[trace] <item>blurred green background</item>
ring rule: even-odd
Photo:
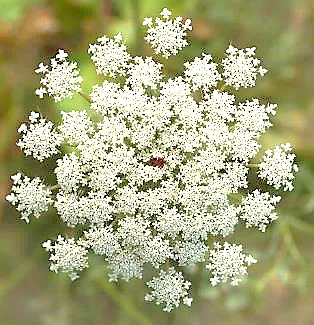
[[[188,0],[173,1],[135,0],[0,0],[0,223],[0,325],[24,325],[148,324],[314,324],[314,249],[314,50],[314,2],[310,0]],[[88,44],[105,33],[110,35],[122,31],[133,55],[152,55],[142,39],[141,20],[147,16],[157,16],[163,7],[168,7],[176,15],[192,18],[193,30],[190,35],[191,45],[165,64],[170,74],[180,73],[184,61],[205,52],[212,54],[216,59],[221,58],[230,43],[238,47],[257,46],[257,56],[262,58],[264,65],[269,71],[264,79],[257,83],[257,87],[238,92],[241,97],[256,97],[278,104],[280,110],[273,120],[274,126],[263,139],[265,147],[288,141],[294,146],[300,168],[295,184],[295,191],[285,195],[279,207],[280,221],[269,228],[265,234],[252,230],[239,229],[230,240],[241,242],[260,262],[251,267],[249,279],[236,288],[211,288],[205,273],[190,276],[195,285],[192,308],[182,308],[168,316],[158,308],[143,301],[144,289],[143,280],[113,285],[104,281],[103,268],[100,260],[90,261],[95,265],[72,284],[67,277],[48,272],[47,255],[40,246],[41,242],[66,229],[52,212],[27,226],[5,200],[11,185],[9,176],[22,170],[29,176],[41,176],[48,181],[53,179],[54,161],[49,161],[44,165],[24,156],[15,145],[17,138],[17,127],[24,121],[31,110],[39,110],[50,119],[58,120],[60,110],[81,109],[85,104],[79,96],[57,105],[50,99],[40,101],[33,93],[40,83],[34,70],[39,62],[53,56],[60,47],[69,51],[71,58],[79,61],[81,73],[85,78],[84,88],[87,92],[98,81],[87,53]]]

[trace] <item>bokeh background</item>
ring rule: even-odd
[[[314,2],[310,0],[183,0],[177,1],[129,0],[0,0],[0,325],[23,325],[148,324],[289,324],[314,324],[314,249],[314,10]],[[167,316],[158,308],[143,301],[144,287],[142,280],[114,285],[104,281],[103,267],[100,260],[91,261],[94,266],[73,283],[65,276],[48,272],[48,257],[40,244],[46,239],[66,230],[54,213],[50,213],[28,225],[21,221],[17,213],[5,200],[11,186],[10,175],[22,170],[29,176],[41,176],[48,181],[53,179],[54,160],[42,164],[30,158],[26,159],[16,146],[18,126],[26,120],[30,110],[37,110],[51,120],[59,120],[61,110],[81,109],[87,105],[77,96],[56,106],[51,99],[40,100],[33,94],[39,83],[39,77],[33,72],[38,63],[53,56],[60,47],[69,51],[71,58],[79,61],[81,73],[85,78],[84,87],[87,92],[98,80],[87,53],[88,44],[104,33],[110,35],[122,31],[133,55],[153,55],[142,39],[141,21],[147,16],[157,16],[163,7],[168,7],[176,15],[192,18],[193,30],[190,35],[191,45],[165,64],[169,74],[181,73],[184,61],[205,52],[212,54],[218,60],[230,43],[238,47],[257,46],[257,56],[263,58],[264,65],[269,71],[264,79],[257,82],[257,87],[239,92],[243,98],[255,97],[278,104],[280,110],[273,120],[274,126],[262,140],[266,147],[288,141],[294,146],[300,168],[295,184],[295,191],[287,194],[279,205],[280,221],[270,227],[265,234],[252,230],[239,229],[229,240],[242,242],[260,262],[251,267],[249,279],[236,288],[211,288],[206,273],[191,274],[192,281],[196,283],[193,295],[195,300],[191,308],[183,307]]]

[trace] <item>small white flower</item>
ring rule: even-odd
[[[260,61],[261,60],[254,58],[255,52],[255,47],[243,49],[238,49],[230,45],[228,49],[226,50],[227,56],[222,62],[222,64],[224,71],[223,76],[225,80],[226,85],[234,87],[236,89],[242,87],[246,88],[255,86],[256,78],[258,73],[262,76],[268,71],[259,65]]]
[[[163,18],[168,19],[172,14],[173,13],[166,8],[164,8],[161,12],[160,14]]]
[[[45,248],[46,251],[48,252],[53,250],[53,245],[51,245],[51,240],[48,240],[42,244],[42,247]]]
[[[17,174],[12,176],[11,177],[14,183],[12,189],[12,193],[6,197],[6,200],[10,202],[11,204],[16,206],[17,211],[21,212],[21,219],[22,219],[29,223],[29,217],[33,216],[38,219],[42,213],[48,211],[48,208],[52,205],[53,201],[51,197],[51,192],[42,182],[38,177],[31,179],[26,176],[23,179],[20,173]]]
[[[40,89],[36,89],[35,94],[41,98],[45,97],[44,96],[44,94],[48,93],[47,92],[46,88],[42,87],[38,88]]]
[[[284,191],[293,191],[293,186],[292,181],[295,177],[293,173],[298,171],[298,166],[294,163],[295,159],[295,154],[290,153],[292,150],[290,143],[286,143],[279,146],[276,146],[274,150],[267,150],[264,155],[263,160],[259,165],[259,177],[266,180],[268,184],[273,186],[277,189],[284,185]]]
[[[18,133],[26,133],[27,131],[27,126],[24,122],[23,125],[22,123],[18,129]]]
[[[251,256],[253,255],[248,255],[247,257],[246,255],[245,261],[247,264],[249,266],[258,262],[257,261],[256,259]]]
[[[111,76],[120,75],[125,75],[125,71],[127,67],[128,63],[130,59],[130,54],[126,51],[126,47],[122,42],[122,34],[118,33],[113,39],[104,36],[98,39],[99,44],[90,44],[87,52],[92,54],[91,59],[94,63],[96,67],[97,74],[102,74]]]
[[[63,139],[62,135],[61,135],[53,129],[54,126],[52,122],[42,119],[38,120],[39,116],[39,113],[32,112],[29,118],[32,123],[27,129],[24,123],[20,128],[23,132],[17,144],[24,152],[26,156],[31,155],[36,159],[42,162],[44,159],[48,158],[54,154],[58,153],[57,147],[59,147]]]
[[[20,183],[18,182],[20,181],[22,176],[21,173],[17,173],[16,175],[12,175],[11,178],[13,180],[14,184]]]
[[[188,45],[188,42],[184,38],[186,35],[186,30],[191,30],[192,28],[190,24],[192,20],[186,20],[184,24],[182,22],[182,18],[178,17],[174,19],[170,19],[171,13],[168,9],[164,8],[160,15],[164,18],[163,19],[157,18],[152,22],[151,18],[145,18],[143,25],[148,27],[147,34],[145,39],[152,47],[157,54],[162,54],[163,57],[167,58],[171,55],[175,55],[184,47]]]
[[[275,209],[275,205],[280,201],[281,197],[279,196],[273,196],[271,197],[269,193],[260,193],[257,188],[253,193],[248,195],[243,201],[241,207],[241,212],[240,218],[246,221],[246,228],[254,226],[259,228],[263,233],[266,229],[266,227],[269,222],[278,219],[277,213],[273,212]]]
[[[81,83],[83,79],[79,76],[79,72],[77,69],[77,63],[71,63],[66,60],[67,54],[63,50],[59,50],[58,54],[56,55],[56,59],[51,59],[51,66],[50,71],[47,66],[45,66],[41,63],[36,71],[38,73],[43,73],[45,77],[40,80],[41,85],[43,86],[36,90],[36,94],[41,98],[47,93],[54,98],[55,102],[61,101],[68,97],[72,98],[74,92],[78,92],[81,91]]]
[[[192,299],[188,297],[188,290],[191,284],[189,281],[184,281],[184,278],[181,272],[176,272],[172,267],[167,271],[161,270],[158,277],[154,277],[151,281],[147,282],[147,286],[153,290],[145,296],[145,301],[154,301],[158,305],[162,304],[164,306],[163,310],[168,312],[172,311],[174,307],[178,307],[181,302],[189,306],[191,305]]]
[[[193,298],[185,297],[184,297],[182,301],[184,302],[182,303],[188,306],[191,307],[192,301],[193,303]]]
[[[68,56],[68,54],[63,51],[65,50],[59,49],[58,54],[57,53],[56,58],[60,60],[60,61],[64,61]]]
[[[260,66],[258,70],[258,73],[263,77],[268,71],[268,70],[261,66]]]
[[[144,18],[142,25],[145,26],[151,26],[152,24],[152,18],[151,17],[147,18],[148,17]]]
[[[220,283],[225,283],[230,280],[231,285],[237,286],[238,284],[243,278],[247,273],[247,268],[246,263],[248,266],[257,261],[251,256],[248,256],[242,253],[242,245],[232,245],[226,242],[224,243],[223,248],[218,242],[214,243],[214,249],[210,250],[209,264],[205,267],[210,271],[211,275],[210,280],[213,286],[214,286]]]
[[[48,66],[43,64],[44,63],[40,63],[38,69],[35,70],[36,73],[44,73],[48,72]]]
[[[40,114],[36,112],[33,112],[33,110],[30,114],[29,119],[31,123],[35,123],[37,122],[39,117],[40,117]]]
[[[87,251],[85,247],[80,243],[75,241],[73,238],[65,239],[59,235],[56,241],[52,247],[50,240],[46,242],[44,247],[47,251],[48,247],[51,253],[50,258],[51,264],[50,269],[56,273],[60,271],[68,274],[72,281],[73,281],[79,277],[78,272],[81,271],[89,266],[88,264]]]

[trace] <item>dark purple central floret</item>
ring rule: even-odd
[[[163,168],[166,162],[164,158],[160,157],[154,157],[152,156],[149,161],[148,164],[155,167]]]

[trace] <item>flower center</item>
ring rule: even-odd
[[[162,157],[154,157],[152,156],[149,161],[148,164],[155,167],[163,168],[166,162],[164,158]]]

